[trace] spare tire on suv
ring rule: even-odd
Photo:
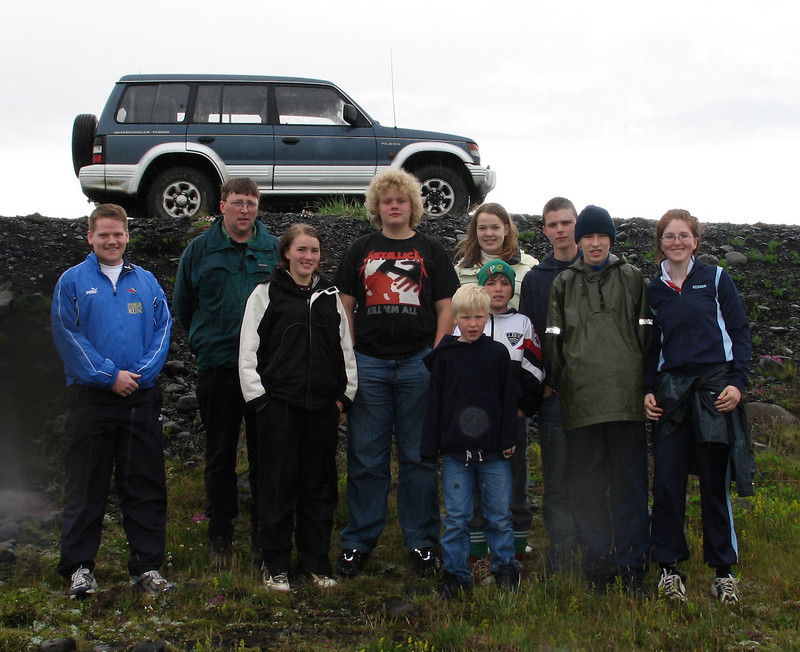
[[[78,177],[81,168],[92,163],[92,150],[98,121],[96,116],[92,114],[80,114],[75,119],[73,124],[72,139],[72,156],[74,172]]]

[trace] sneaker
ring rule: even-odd
[[[161,593],[171,591],[177,588],[176,586],[165,579],[158,570],[152,570],[144,572],[140,575],[130,575],[130,586],[139,588],[151,595],[155,595]]]
[[[337,563],[337,570],[340,575],[347,578],[353,578],[361,574],[370,554],[356,549],[343,549]]]
[[[687,600],[684,582],[686,578],[683,574],[674,569],[662,568],[660,578],[657,586],[659,595],[670,600],[684,602]]]
[[[720,603],[727,604],[739,604],[739,596],[738,587],[739,579],[731,574],[725,577],[716,577],[712,583],[711,588],[711,593]]]
[[[486,558],[479,559],[473,556],[470,556],[470,564],[475,585],[480,586],[489,586],[494,582],[494,578],[491,572],[491,562]]]
[[[506,565],[501,565],[495,575],[495,580],[498,587],[510,591],[511,593],[515,593],[519,592],[520,584],[520,574],[517,568],[511,564]]]
[[[263,585],[266,590],[273,591],[287,592],[291,591],[291,586],[288,579],[287,573],[278,573],[274,576],[270,574],[266,567],[263,567]]]
[[[92,572],[88,569],[80,566],[71,576],[70,580],[71,582],[68,593],[69,599],[82,599],[93,593],[97,590],[98,586],[97,582]]]
[[[426,547],[424,548],[416,548],[411,552],[411,556],[414,563],[416,573],[422,578],[434,577],[438,572],[441,565],[441,561],[434,551],[433,547]]]
[[[325,589],[334,587],[338,585],[338,582],[332,577],[322,574],[310,573],[309,577],[314,585],[321,589]]]

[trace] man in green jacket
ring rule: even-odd
[[[232,552],[233,520],[238,514],[238,493],[236,469],[236,453],[242,420],[245,421],[251,491],[251,540],[257,550],[257,447],[255,413],[246,408],[239,381],[238,368],[239,337],[243,311],[250,293],[257,284],[265,280],[278,261],[278,239],[269,233],[262,222],[256,221],[259,197],[258,187],[250,178],[234,178],[221,185],[221,215],[207,231],[191,241],[181,257],[173,293],[173,309],[177,319],[188,333],[191,351],[195,354],[198,371],[196,394],[206,433],[205,480],[207,498],[206,513],[209,520],[210,560],[213,564],[227,563]]]
[[[627,588],[640,591],[649,548],[648,485],[642,387],[642,371],[652,324],[644,279],[638,270],[609,252],[617,232],[607,210],[589,205],[579,214],[574,236],[582,256],[556,278],[550,292],[545,342],[560,396],[576,522],[586,578],[601,595],[619,577]]]

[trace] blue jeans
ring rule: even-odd
[[[499,460],[479,462],[472,460],[467,465],[445,454],[442,463],[442,480],[443,494],[446,511],[444,531],[441,538],[442,554],[445,570],[454,576],[461,583],[472,582],[472,573],[468,560],[470,549],[469,524],[473,514],[473,493],[476,482],[480,488],[484,517],[487,523],[484,530],[492,557],[492,572],[496,572],[500,566],[509,565],[520,568],[515,558],[514,537],[510,507],[512,493],[511,470],[509,460]]]
[[[543,519],[550,543],[550,550],[547,560],[548,570],[554,570],[572,562],[578,547],[577,534],[568,476],[567,451],[567,439],[562,429],[560,397],[554,393],[542,400],[538,413],[538,430],[541,452],[544,487],[543,502]]]
[[[420,456],[421,434],[426,408],[429,385],[429,373],[421,359],[431,350],[427,348],[412,357],[400,360],[387,360],[375,358],[356,352],[358,375],[358,391],[348,416],[347,495],[349,522],[341,536],[342,548],[371,553],[387,521],[387,503],[391,482],[390,460],[393,434],[396,442],[399,469],[398,490],[398,515],[404,546],[410,551],[419,548],[435,546],[439,538],[440,524],[436,460],[423,460]]]

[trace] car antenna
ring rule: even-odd
[[[390,49],[390,72],[391,82],[392,98],[393,112],[394,124],[394,128],[397,129],[396,109],[395,100],[394,82],[393,61],[393,51],[394,50]]]

